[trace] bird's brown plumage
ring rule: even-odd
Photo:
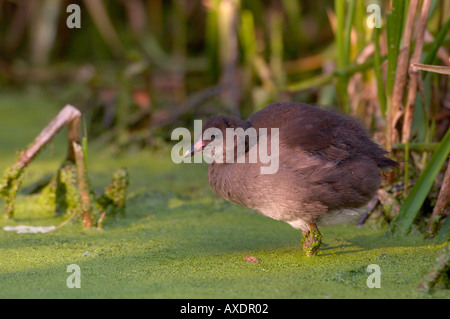
[[[329,216],[336,217],[339,211],[361,207],[373,197],[380,185],[380,169],[397,166],[396,162],[387,157],[388,153],[373,141],[357,120],[345,115],[303,103],[290,102],[271,104],[250,116],[247,121],[232,116],[215,116],[209,119],[203,127],[203,131],[211,126],[221,130],[224,137],[226,128],[241,128],[246,129],[253,127],[258,132],[260,128],[267,128],[270,135],[270,128],[279,128],[279,166],[276,174],[261,174],[260,168],[266,164],[259,162],[249,164],[248,157],[249,150],[258,145],[247,145],[246,163],[212,163],[209,167],[209,181],[211,186],[218,194],[231,201],[251,208],[269,217],[287,222],[296,228],[307,230],[309,225],[325,220]]]

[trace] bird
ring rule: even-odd
[[[202,127],[202,133],[186,153],[186,157],[209,150],[211,159],[208,169],[208,178],[211,188],[219,195],[227,200],[249,208],[273,219],[285,222],[302,232],[302,249],[308,257],[316,255],[322,244],[322,235],[318,227],[344,223],[358,215],[358,209],[367,204],[375,195],[381,184],[382,172],[397,167],[398,163],[390,158],[388,152],[372,140],[366,128],[355,118],[331,109],[300,102],[271,103],[245,119],[230,115],[216,115],[209,118]],[[278,163],[274,172],[262,174],[262,168],[269,166],[267,161],[263,162],[259,157],[255,160],[251,161],[251,153],[265,144],[277,157]],[[227,133],[237,131],[252,132],[256,135],[256,139],[250,133],[241,138],[226,139]],[[241,153],[237,150],[239,142],[242,146]]]

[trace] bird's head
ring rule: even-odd
[[[220,157],[225,163],[227,149],[236,148],[236,142],[227,146],[226,140],[227,129],[232,129],[242,128],[244,130],[250,126],[248,123],[235,116],[223,115],[217,115],[209,118],[202,127],[202,133],[187,152],[185,154],[186,157],[191,156],[197,153],[207,152],[216,162]]]

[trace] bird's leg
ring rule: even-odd
[[[302,239],[301,241],[302,245],[302,249],[305,253],[307,250],[308,240],[310,232],[309,229],[303,229],[302,232]]]
[[[306,254],[307,256],[311,256],[315,255],[320,248],[320,247],[322,243],[322,236],[314,222],[308,224],[308,229],[302,231],[302,240],[303,250]]]

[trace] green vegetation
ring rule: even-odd
[[[44,234],[19,234],[0,230],[0,297],[271,297],[302,298],[400,297],[449,298],[448,290],[443,289],[446,269],[436,262],[437,255],[448,265],[449,214],[450,170],[448,163],[450,144],[448,113],[449,87],[450,2],[445,0],[378,0],[382,28],[368,27],[367,0],[272,1],[224,0],[81,1],[81,29],[70,29],[65,22],[68,14],[62,2],[0,0],[0,174],[0,216],[0,227],[22,225],[57,226],[57,230]],[[177,127],[192,127],[194,119],[204,119],[221,112],[245,117],[270,103],[289,100],[317,104],[356,116],[366,125],[374,137],[400,164],[400,168],[384,174],[384,182],[360,226],[346,226],[323,229],[324,241],[317,258],[307,259],[301,251],[301,234],[287,226],[217,198],[208,187],[206,165],[174,165],[170,160],[170,132]],[[15,164],[21,152],[67,103],[82,110],[83,140],[78,160],[63,166],[68,146],[65,128],[24,170]],[[82,270],[82,289],[67,289],[65,282],[67,265],[77,262]],[[367,289],[365,268],[372,263],[381,265],[382,289]],[[427,293],[416,290],[421,278],[428,273],[423,284]],[[241,261],[247,255],[256,257],[260,264]],[[436,284],[433,271],[444,279]],[[92,223],[86,223],[82,216],[92,216]],[[82,224],[96,227],[82,229]]]
[[[110,182],[111,172],[120,167],[128,167],[130,183],[125,215],[118,214],[105,220],[103,230],[82,228],[79,222],[72,220],[57,230],[44,234],[21,234],[0,230],[0,298],[248,298],[449,298],[449,292],[439,283],[427,293],[416,290],[421,278],[431,269],[436,258],[445,245],[442,241],[424,239],[418,231],[399,239],[384,236],[385,227],[363,226],[342,226],[322,229],[324,241],[320,253],[314,258],[307,258],[302,251],[301,233],[284,223],[275,221],[217,197],[208,187],[206,164],[173,164],[170,158],[170,148],[156,152],[145,151],[114,156],[90,146],[88,162],[93,189],[101,189]],[[26,105],[28,114],[36,116],[36,128],[28,128],[19,135],[9,138],[10,147],[0,150],[0,167],[7,167],[14,160],[13,145],[25,145],[48,120],[39,114],[42,108],[57,109],[54,102],[39,95],[21,96],[3,93],[5,111],[11,120],[7,128],[13,130],[16,124],[23,125],[28,121],[14,105]],[[60,225],[68,216],[55,215],[51,208],[37,204],[40,195],[23,195],[19,191],[14,220],[0,219],[0,227],[22,225],[45,226]],[[59,137],[49,149],[44,150],[25,172],[23,183],[24,189],[46,173],[54,173],[65,154],[66,141]],[[370,274],[364,270],[371,264],[378,264],[382,272],[380,289],[367,289],[366,280]],[[81,289],[68,289],[66,267],[71,264],[78,264],[81,270]],[[242,261],[247,254],[255,257],[261,262],[253,263]],[[6,140],[2,135],[0,142],[7,145]]]
[[[17,165],[13,165],[12,167],[5,171],[4,175],[0,183],[0,197],[5,203],[5,218],[12,218],[14,209],[16,195],[21,183],[21,177],[23,172],[23,168],[22,168]]]

